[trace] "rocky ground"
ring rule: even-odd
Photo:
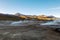
[[[38,27],[34,27],[31,26],[27,27],[23,27],[19,28],[21,27],[17,28],[5,29],[0,29],[0,40],[60,40],[60,33],[52,30],[50,28]]]

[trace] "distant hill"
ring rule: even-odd
[[[45,20],[54,20],[57,19],[53,16],[40,15],[39,16],[33,15],[25,15],[18,13],[17,13],[14,15],[6,14],[0,13],[0,20],[17,20],[15,21],[22,20],[41,20],[39,21],[43,20],[47,21]]]
[[[20,17],[14,15],[4,14],[0,13],[0,20],[20,20]]]
[[[44,21],[48,21],[55,20],[57,18],[55,16],[51,16],[41,15],[35,16],[37,15],[24,15],[20,13],[17,13],[14,15],[18,16],[23,19],[32,20],[37,20]]]

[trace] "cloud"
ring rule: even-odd
[[[60,7],[53,7],[55,8],[50,8],[43,11],[40,13],[43,13],[47,15],[52,15],[58,17],[60,17]]]
[[[47,9],[45,10],[56,10],[60,9],[60,7],[56,7]]]

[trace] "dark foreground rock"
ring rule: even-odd
[[[60,40],[60,33],[50,30],[52,29],[46,28],[39,28],[35,27],[37,28],[31,27],[32,28],[28,27],[27,28],[23,27],[25,28],[19,28],[7,29],[1,29],[0,32],[0,40]]]

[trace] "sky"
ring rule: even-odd
[[[9,14],[14,14],[19,13],[27,15],[52,15],[58,17],[60,17],[60,0],[0,0],[0,13]]]

